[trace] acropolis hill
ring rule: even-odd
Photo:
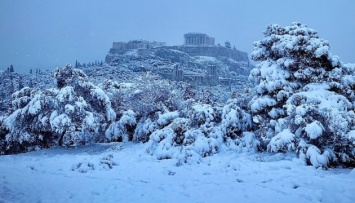
[[[106,58],[106,62],[113,65],[117,65],[134,61],[139,61],[139,67],[132,67],[140,71],[154,71],[166,78],[177,80],[187,80],[203,84],[212,84],[229,83],[234,80],[234,75],[246,75],[249,71],[249,61],[247,53],[233,48],[226,41],[226,46],[215,45],[215,38],[211,37],[206,34],[200,33],[188,33],[184,35],[184,41],[183,45],[167,46],[165,42],[161,42],[141,40],[134,40],[127,42],[114,42]],[[148,64],[142,62],[149,60]],[[211,74],[216,76],[212,77]]]

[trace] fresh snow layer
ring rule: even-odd
[[[355,169],[332,169],[324,170],[304,165],[290,154],[238,154],[231,152],[224,152],[202,159],[201,163],[185,164],[176,167],[176,160],[158,160],[144,151],[145,147],[143,144],[129,144],[112,143],[110,144],[98,144],[74,148],[55,148],[17,155],[0,156],[0,202],[121,202],[253,202],[340,202],[355,202]]]
[[[307,134],[311,139],[315,139],[322,135],[324,129],[321,123],[317,121],[312,122],[311,124],[307,124],[307,127],[306,125],[305,130]]]

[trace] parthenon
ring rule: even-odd
[[[208,35],[201,33],[188,33],[184,35],[184,45],[214,45],[215,43],[215,38],[211,37],[208,36]]]

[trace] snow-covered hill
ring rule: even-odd
[[[355,201],[355,169],[330,169],[326,170],[316,169],[311,166],[304,166],[300,161],[289,154],[237,154],[227,151],[204,158],[202,162],[177,166],[175,160],[159,160],[145,153],[145,144],[130,144],[113,143],[109,144],[98,144],[73,148],[54,148],[17,155],[0,156],[0,202],[8,203],[17,202],[141,202],[261,202],[286,202],[290,203],[309,202],[350,203]]]

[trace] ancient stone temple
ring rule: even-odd
[[[208,36],[208,35],[201,33],[188,33],[184,35],[184,45],[214,45],[215,43],[215,38],[211,37]]]

